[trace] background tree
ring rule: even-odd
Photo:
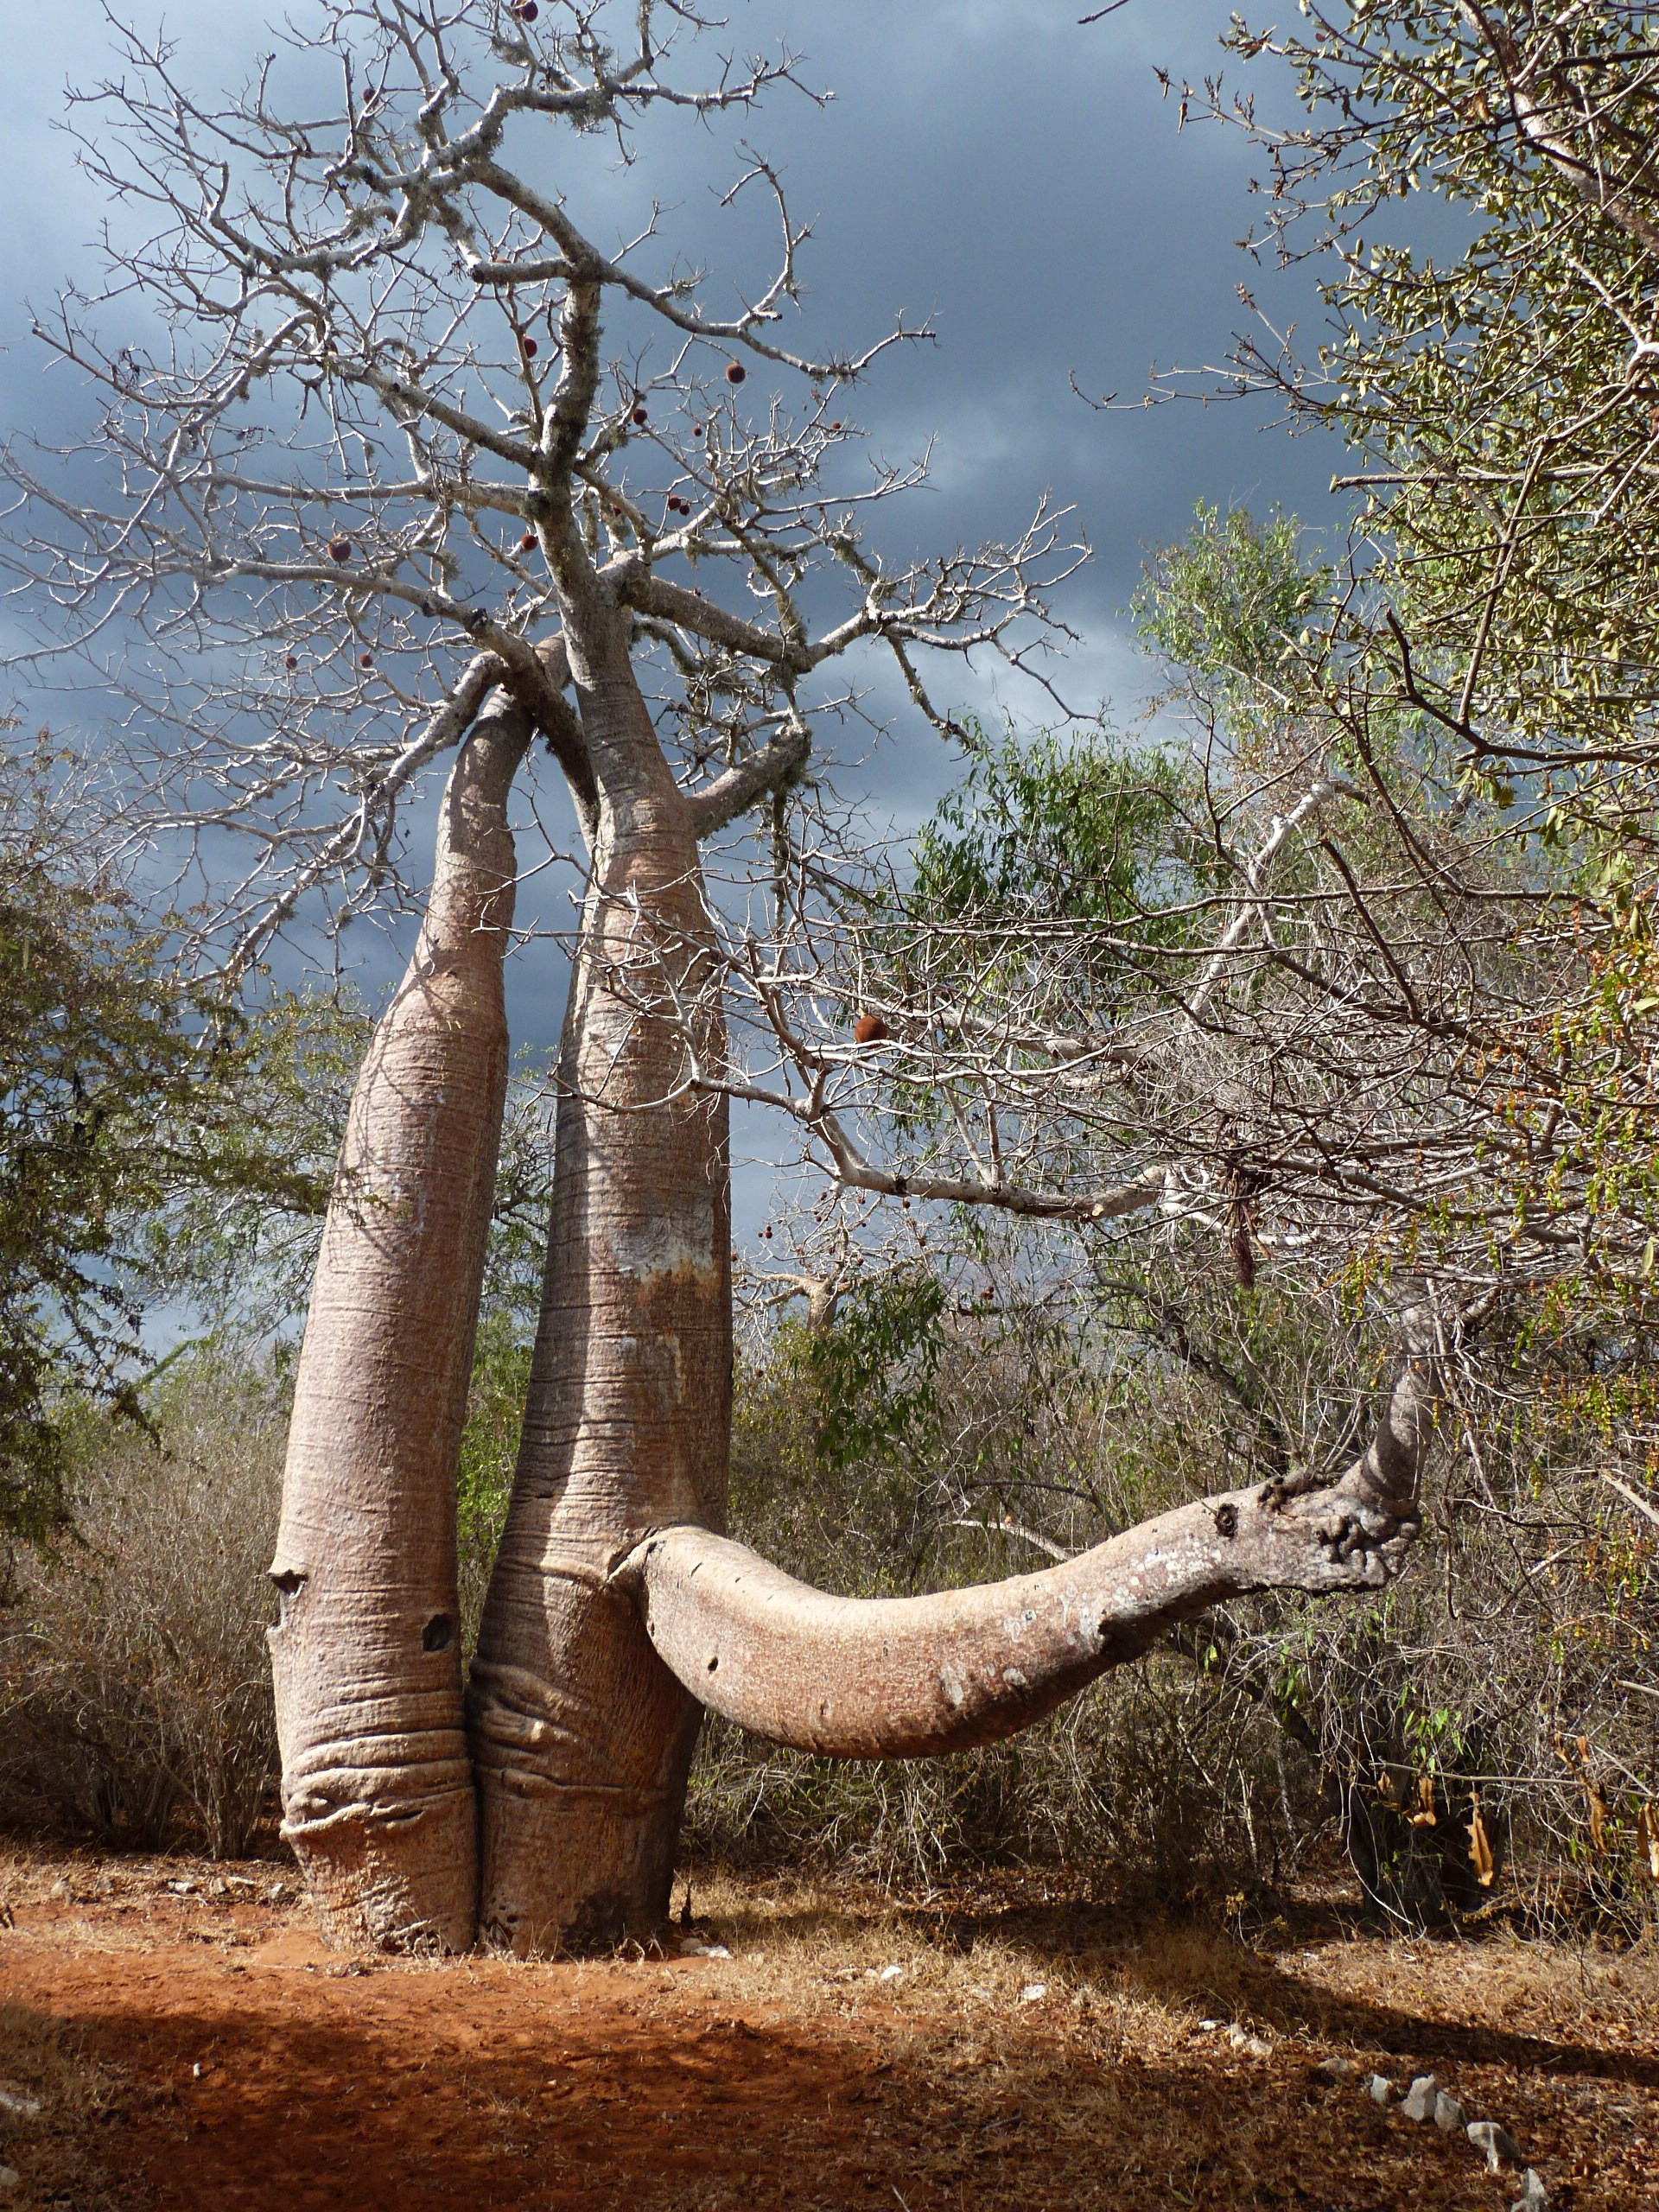
[[[154,1358],[141,1330],[147,1309],[167,1299],[156,1236],[168,1217],[200,1203],[295,1219],[321,1213],[327,1187],[308,1142],[306,1092],[328,1054],[327,1026],[311,1007],[288,1002],[247,1019],[190,983],[169,958],[168,931],[151,920],[139,895],[97,852],[96,803],[78,784],[74,764],[44,741],[10,746],[0,796],[0,1527],[38,1539],[62,1526],[67,1459],[66,1422],[88,1395],[143,1421],[134,1382]]]

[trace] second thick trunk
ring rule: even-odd
[[[521,1955],[594,1948],[657,1929],[666,1914],[674,1850],[700,1709],[662,1662],[613,1569],[652,1528],[685,1518],[721,1526],[727,1477],[731,1376],[726,1107],[684,1087],[688,1036],[707,1054],[719,1051],[700,873],[686,808],[652,743],[638,746],[639,783],[607,792],[562,1052],[555,1192],[542,1308],[514,1491],[484,1616],[468,1701],[481,1815],[480,1928],[486,1938]]]

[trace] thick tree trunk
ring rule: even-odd
[[[270,1634],[283,1770],[283,1834],[294,1847],[329,1937],[400,1948],[469,1947],[476,1927],[475,1806],[463,1726],[457,1615],[454,1488],[507,1074],[501,963],[513,904],[514,855],[505,804],[530,730],[519,709],[499,703],[479,723],[461,753],[442,804],[431,900],[413,959],[375,1034],[358,1081],[322,1243],[297,1376],[273,1576],[281,1594],[281,1618]]]
[[[730,1421],[729,1198],[726,1107],[684,1086],[688,1028],[703,1055],[720,1051],[700,868],[690,810],[665,767],[642,702],[624,667],[607,686],[582,684],[584,728],[600,774],[601,822],[563,1046],[555,1191],[543,1303],[515,1486],[473,1669],[468,1712],[481,1809],[481,1932],[519,1955],[601,1946],[662,1924],[698,1709],[653,1651],[635,1605],[611,1580],[615,1565],[653,1528],[688,1518],[718,1527],[723,1517]]]
[[[616,1584],[638,1594],[651,1640],[679,1681],[705,1705],[764,1738],[819,1753],[871,1758],[931,1755],[994,1740],[1030,1724],[1108,1668],[1140,1656],[1164,1630],[1225,1599],[1269,1587],[1328,1593],[1381,1586],[1395,1569],[1417,1530],[1416,1486],[1434,1431],[1434,1367],[1422,1316],[1408,1317],[1413,1350],[1385,1395],[1374,1441],[1338,1484],[1296,1494],[1273,1484],[1182,1505],[1053,1568],[1003,1581],[909,1599],[842,1599],[799,1584],[746,1548],[697,1527],[669,1528],[647,1539],[618,1571]]]

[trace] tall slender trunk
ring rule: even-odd
[[[296,1382],[273,1575],[282,1612],[270,1636],[283,1769],[283,1825],[330,1938],[397,1948],[467,1948],[475,1936],[475,1806],[463,1726],[456,1591],[455,1469],[468,1383],[508,1067],[501,965],[513,904],[514,848],[505,817],[506,794],[530,736],[522,710],[499,703],[480,720],[460,754],[442,802],[431,899],[413,959],[374,1036],[358,1080],[317,1269]]]
[[[541,1314],[513,1496],[485,1611],[468,1703],[481,1812],[481,1932],[519,1954],[595,1947],[659,1926],[667,1908],[675,1844],[700,1709],[653,1651],[632,1598],[611,1584],[611,1570],[650,1529],[684,1520],[723,1526],[732,1389],[727,1115],[724,1103],[685,1090],[687,1023],[702,1054],[716,1054],[721,1036],[709,968],[710,937],[692,818],[664,762],[642,701],[625,670],[607,687],[584,687],[583,721],[600,778],[601,816],[561,1057],[556,1181]]]

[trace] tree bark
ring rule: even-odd
[[[374,1036],[358,1080],[322,1243],[296,1380],[273,1577],[282,1598],[270,1645],[283,1767],[283,1825],[330,1940],[397,1948],[465,1949],[474,1940],[476,1894],[475,1806],[462,1719],[456,1578],[455,1484],[507,1076],[501,965],[513,906],[514,855],[505,799],[531,731],[522,709],[501,702],[481,718],[461,753],[442,801],[431,899],[413,958]]]
[[[822,1754],[870,1758],[927,1756],[995,1740],[1030,1724],[1107,1669],[1141,1655],[1163,1630],[1224,1599],[1264,1588],[1299,1588],[1323,1593],[1378,1587],[1391,1577],[1417,1531],[1416,1486],[1434,1431],[1434,1369],[1421,1316],[1411,1316],[1413,1348],[1385,1395],[1374,1441],[1337,1484],[1299,1492],[1276,1482],[1185,1504],[1131,1529],[1059,1566],[997,1583],[905,1599],[842,1599],[801,1585],[744,1547],[696,1527],[668,1528],[648,1538],[619,1570],[615,1584],[637,1594],[651,1641],[679,1681],[705,1705],[763,1738]]]
[[[698,1708],[653,1651],[637,1609],[612,1570],[651,1529],[680,1520],[721,1525],[728,1471],[732,1362],[727,1106],[685,1084],[687,1043],[717,1060],[722,1044],[696,835],[620,645],[597,677],[576,652],[572,662],[601,800],[594,866],[562,1046],[556,1179],[543,1294],[518,1465],[473,1671],[468,1707],[481,1813],[481,1933],[518,1955],[599,1948],[662,1925]]]

